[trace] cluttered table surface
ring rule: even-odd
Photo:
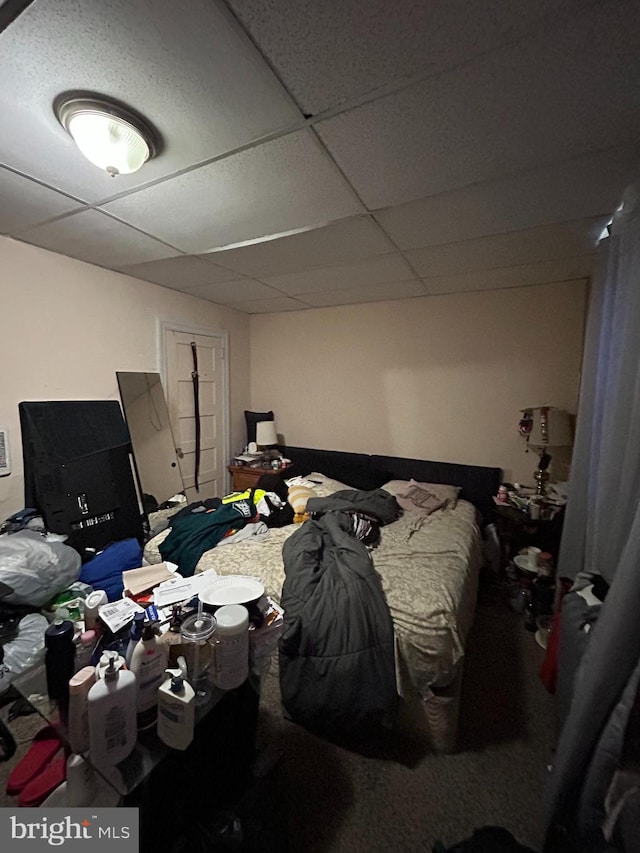
[[[67,775],[71,759],[85,763],[98,783],[96,805],[113,803],[139,789],[170,753],[188,756],[211,728],[210,718],[224,718],[226,712],[212,709],[234,703],[238,690],[259,696],[260,678],[275,648],[282,624],[282,610],[264,594],[264,587],[257,578],[219,578],[213,571],[206,576],[182,577],[173,564],[140,566],[140,548],[131,569],[115,564],[103,589],[98,579],[93,587],[78,577],[78,567],[70,560],[69,584],[57,578],[57,594],[41,605],[31,606],[26,616],[16,617],[15,648],[7,643],[1,688],[10,683],[46,722],[44,729],[65,753]],[[32,552],[41,553],[55,569],[56,548],[80,561],[64,543],[49,541],[28,530],[1,537],[11,553],[19,554],[25,565],[14,559],[13,588],[29,583],[46,585],[46,574],[37,574]],[[62,769],[59,777],[34,805],[51,805],[48,800],[66,778]],[[33,598],[32,586],[18,591]]]
[[[509,484],[505,484],[494,499],[496,514],[496,523],[502,551],[503,562],[505,566],[523,546],[534,545],[550,553],[556,561],[558,555],[567,498],[566,484],[554,484],[545,495],[537,495],[534,489]]]
[[[93,765],[107,783],[121,796],[125,796],[136,789],[163,760],[172,750],[157,737],[155,729],[139,733],[134,749],[125,760],[114,766]],[[64,742],[68,742],[68,734],[66,726],[61,720],[57,703],[49,698],[47,691],[46,667],[42,664],[23,673],[14,680],[13,684],[20,694],[26,699],[45,721],[53,725]],[[212,687],[206,701],[196,709],[196,722],[202,720],[218,703],[225,695],[226,691]],[[91,754],[87,752],[85,758],[91,763]]]

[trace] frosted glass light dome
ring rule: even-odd
[[[72,137],[82,153],[90,162],[114,176],[120,174],[129,174],[138,170],[155,153],[151,135],[142,122],[122,108],[98,100],[72,99],[62,104],[57,110],[59,120]]]

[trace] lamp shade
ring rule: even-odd
[[[573,442],[570,416],[566,410],[548,406],[532,407],[522,410],[523,416],[520,422],[520,433],[526,437],[528,444],[538,447],[554,447],[571,446]]]
[[[256,425],[256,443],[259,447],[272,446],[278,444],[278,438],[274,421],[270,420],[271,421],[259,421]]]

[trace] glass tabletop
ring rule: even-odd
[[[156,766],[170,753],[174,751],[160,740],[154,729],[138,733],[138,739],[133,751],[125,760],[112,767],[92,765],[103,779],[122,796],[126,796],[141,784]],[[11,683],[18,691],[46,721],[54,726],[64,742],[69,743],[66,728],[60,717],[58,706],[47,694],[46,667],[42,664],[23,673]],[[225,696],[226,692],[212,685],[205,701],[196,704],[196,724]],[[90,752],[83,754],[84,758],[91,763]]]

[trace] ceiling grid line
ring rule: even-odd
[[[451,0],[445,5],[396,0],[391,14],[386,0],[358,0],[330,7],[307,0],[194,0],[187,16],[170,0],[110,0],[108,11],[100,0],[48,0],[47,4],[30,4],[5,30],[0,41],[2,131],[0,143],[0,234],[248,313],[297,310],[535,285],[553,281],[584,281],[594,268],[596,233],[617,205],[636,169],[640,152],[639,58],[640,10],[634,0],[537,0]],[[83,159],[53,113],[52,102],[64,91],[91,90],[129,106],[160,131],[166,145],[137,172],[109,178]],[[75,63],[64,60],[73,48]]]

